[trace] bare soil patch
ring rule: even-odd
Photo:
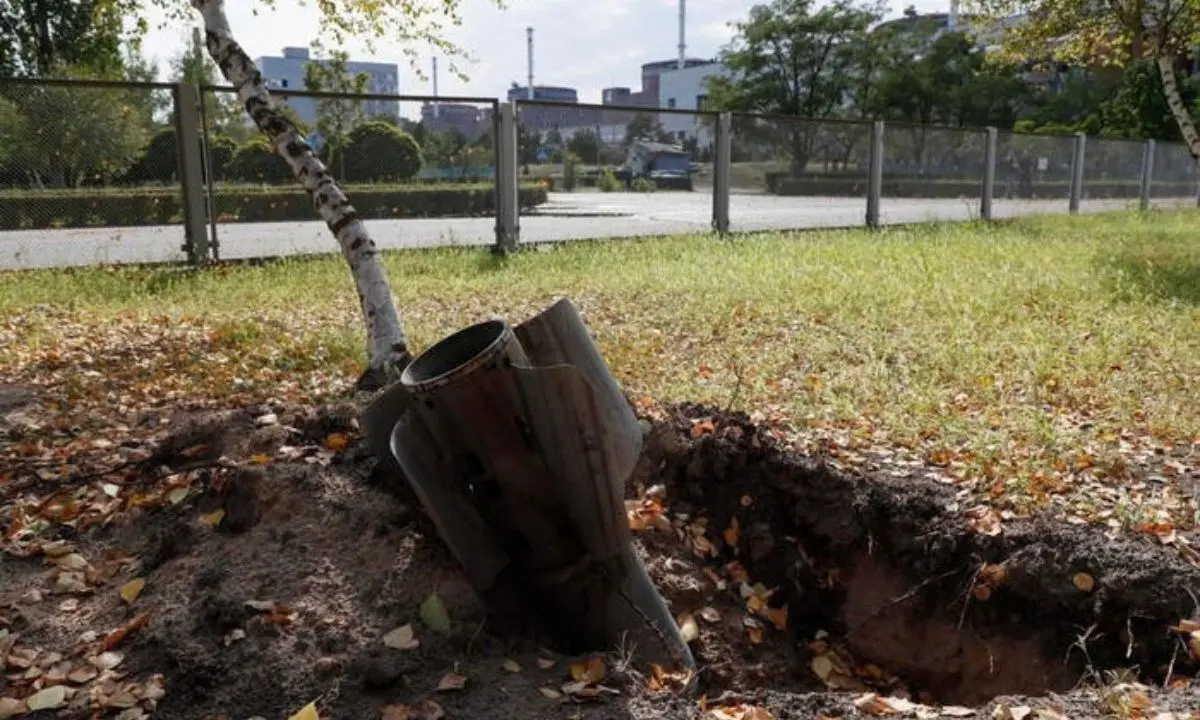
[[[311,702],[324,718],[374,718],[403,704],[422,717],[554,718],[853,717],[865,715],[1015,717],[1187,717],[1200,706],[1186,620],[1194,618],[1200,574],[1168,546],[1044,520],[999,522],[984,512],[963,514],[953,489],[916,478],[881,477],[836,470],[820,457],[795,454],[745,417],[686,405],[647,416],[648,444],[627,496],[641,554],[675,614],[695,623],[698,689],[687,697],[637,662],[636,648],[605,648],[603,692],[588,698],[564,689],[579,658],[559,655],[548,639],[490,620],[406,489],[381,473],[357,432],[356,406],[331,407],[258,406],[222,413],[186,414],[156,424],[154,449],[122,472],[83,479],[14,471],[1,499],[4,546],[0,558],[0,643],[7,665],[0,692],[15,704],[62,685],[63,703],[28,717],[48,717],[287,718]],[[420,609],[435,592],[452,621],[447,632],[432,629]],[[411,624],[416,647],[390,648],[383,636]],[[5,433],[21,435],[16,401],[4,408]],[[467,678],[462,689],[437,690],[450,673]]]

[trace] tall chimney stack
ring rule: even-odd
[[[686,12],[686,0],[679,0],[679,18],[678,23],[679,41],[678,50],[679,54],[678,61],[678,69],[684,69],[686,64],[686,45],[685,38],[686,20],[685,22]]]
[[[534,45],[533,36],[534,30],[531,26],[527,28],[527,64],[528,68],[527,87],[527,97],[530,101],[534,99]]]
[[[438,62],[436,56],[432,58],[432,94],[434,98],[433,109],[433,116],[436,120],[440,115],[439,108],[439,103],[437,102],[438,94]]]

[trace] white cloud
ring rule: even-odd
[[[678,37],[677,0],[607,0],[585,3],[574,0],[509,0],[509,8],[501,11],[489,0],[463,0],[463,25],[450,31],[449,36],[478,60],[461,68],[471,77],[466,83],[442,71],[438,87],[442,94],[502,97],[511,82],[526,82],[526,26],[535,28],[535,79],[537,83],[577,87],[584,102],[599,102],[600,88],[611,85],[640,86],[640,63],[676,57]],[[311,0],[302,5],[295,0],[278,0],[279,11],[253,13],[249,2],[226,3],[234,34],[252,56],[278,54],[285,45],[305,45],[317,34],[318,13]],[[754,0],[689,0],[687,7],[688,56],[713,57],[731,36],[726,22],[746,16]],[[401,93],[429,94],[431,84],[418,78],[396,42],[378,42],[374,54],[367,54],[365,42],[352,41],[343,48],[355,59],[397,62],[401,67]],[[164,66],[186,41],[190,31],[177,25],[153,31],[145,45],[146,54]],[[943,11],[949,0],[912,0],[920,11]],[[422,52],[421,68],[427,71],[429,54]],[[893,0],[896,14],[909,2]]]

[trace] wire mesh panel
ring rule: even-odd
[[[737,231],[798,229],[813,227],[850,227],[864,224],[866,187],[870,148],[870,124],[861,122],[735,113],[732,119],[730,220],[732,229]]]
[[[1191,154],[1186,145],[1179,143],[1164,143],[1156,143],[1151,194],[1151,203],[1153,207],[1163,208],[1182,207],[1195,207],[1200,196],[1200,176],[1195,158]]]
[[[998,136],[995,192],[993,209],[994,217],[1001,218],[1027,215],[1068,213],[1069,209],[1072,158],[1075,141],[1073,137],[1002,132]]]
[[[987,136],[985,131],[947,128],[888,122],[884,133],[883,176],[880,217],[884,224],[977,219],[980,215]]]
[[[171,97],[168,86],[56,81],[0,81],[0,269],[184,259],[183,209],[179,181],[178,152],[171,120]]]
[[[518,101],[518,157],[521,185],[544,189],[545,194],[521,203],[521,243],[612,237],[625,237],[710,231],[712,219],[712,163],[716,115],[704,112],[537,101]]]
[[[381,249],[454,244],[492,244],[495,237],[495,100],[454,99],[436,104],[407,96],[300,93],[273,88],[272,99],[279,102],[344,191]],[[203,99],[210,216],[221,258],[336,252],[336,243],[286,162],[267,143],[228,88],[206,88]]]
[[[1137,204],[1140,193],[1144,145],[1142,141],[1089,137],[1086,142],[1082,192],[1080,207],[1080,212],[1100,212],[1126,209]]]

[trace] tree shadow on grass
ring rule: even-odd
[[[1098,260],[1108,273],[1118,295],[1126,297],[1136,294],[1193,305],[1200,305],[1200,244],[1171,237],[1162,237],[1126,245],[1109,255]]]

